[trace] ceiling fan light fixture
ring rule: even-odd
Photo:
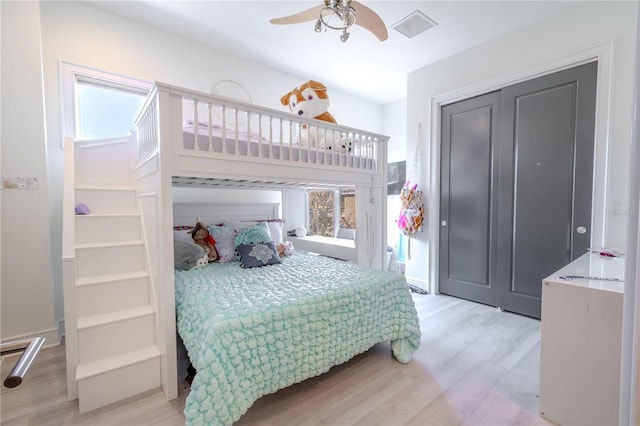
[[[355,24],[356,18],[355,10],[350,7],[347,11],[339,5],[333,8],[328,5],[320,10],[319,21],[327,28],[335,30],[345,30]]]
[[[270,19],[271,23],[276,25],[289,24],[294,24],[311,21],[315,21],[314,28],[314,32],[322,32],[322,28],[342,31],[341,40],[345,41],[349,38],[348,29],[354,25],[357,25],[372,33],[378,40],[383,41],[387,40],[388,36],[387,27],[378,14],[360,2],[355,0],[323,0],[323,4],[292,15]]]

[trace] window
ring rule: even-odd
[[[94,139],[125,135],[135,128],[134,120],[143,103],[146,96],[126,89],[103,86],[98,83],[88,83],[79,79],[76,84],[75,97],[75,134],[77,139]]]
[[[355,231],[356,225],[356,198],[355,189],[351,189],[347,190],[344,189],[340,191],[340,228],[354,229]]]
[[[115,137],[125,135],[135,128],[134,120],[152,86],[151,83],[82,66],[61,62],[61,87],[64,117],[63,126],[63,138],[69,136],[77,140]]]
[[[313,235],[335,237],[340,228],[347,229],[356,229],[356,199],[355,188],[341,188],[340,190],[320,191],[309,191],[309,203],[308,207],[309,215],[309,235]]]

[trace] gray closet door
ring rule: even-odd
[[[540,317],[541,279],[583,254],[589,246],[590,236],[594,130],[597,63],[594,62],[504,88],[499,91],[446,106],[442,108],[441,195],[439,286],[442,293],[477,301],[533,317]],[[584,232],[578,232],[578,227],[585,227]]]
[[[508,87],[501,91],[500,165],[498,214],[499,218],[498,232],[497,305],[506,310],[540,318],[542,279],[586,252],[591,238],[592,187],[597,63],[594,62]]]
[[[497,187],[493,184],[497,179],[497,170],[493,165],[496,157],[497,113],[500,96],[499,91],[442,107],[441,196],[440,208],[441,214],[439,268],[440,274],[440,292],[488,304],[495,304],[496,291],[495,287],[497,218],[495,211],[497,203]]]

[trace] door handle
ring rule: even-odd
[[[579,234],[585,234],[587,232],[587,228],[584,226],[579,226],[576,228],[576,232]]]
[[[443,227],[447,226],[447,222],[446,220],[442,220],[440,224],[441,224],[442,228]]]

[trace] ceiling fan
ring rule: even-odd
[[[341,41],[346,42],[349,37],[348,29],[353,25],[358,25],[366,29],[375,35],[381,42],[388,38],[387,28],[381,18],[371,9],[356,0],[324,0],[324,5],[320,5],[304,11],[285,17],[270,19],[271,24],[295,24],[310,21],[315,19],[316,23],[314,28],[316,32],[321,32],[323,28],[327,28],[342,31]]]

